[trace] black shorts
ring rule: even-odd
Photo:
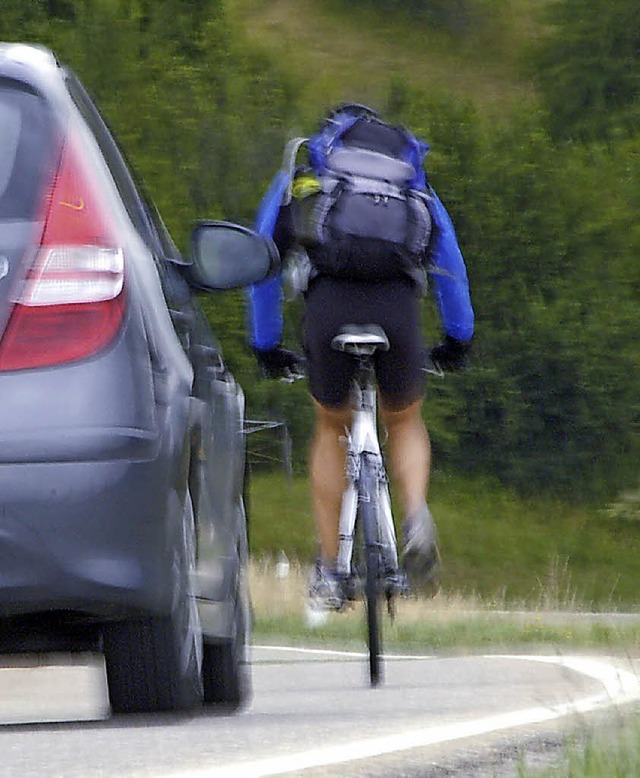
[[[336,407],[344,404],[348,398],[355,367],[355,360],[347,354],[332,349],[330,342],[344,324],[377,324],[383,328],[389,340],[390,348],[387,352],[377,351],[374,357],[377,382],[384,401],[389,408],[403,409],[421,396],[425,377],[421,369],[424,356],[424,349],[421,333],[421,293],[409,278],[377,283],[339,280],[327,277],[316,277],[311,283],[305,297],[304,330],[305,348],[308,361],[308,375],[311,394],[322,405]]]

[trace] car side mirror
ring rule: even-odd
[[[192,231],[192,252],[193,264],[189,267],[188,276],[191,284],[201,289],[220,290],[234,289],[247,286],[261,281],[275,274],[280,269],[280,259],[278,251],[272,240],[265,238],[254,231],[236,224],[222,221],[200,222]]]

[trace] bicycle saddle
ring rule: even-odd
[[[342,327],[339,332],[332,340],[332,349],[357,355],[372,355],[376,349],[383,351],[389,350],[389,341],[382,327],[374,324],[361,325],[349,324]]]

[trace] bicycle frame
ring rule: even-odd
[[[347,463],[346,472],[348,484],[343,497],[339,527],[339,545],[337,561],[337,573],[346,579],[350,576],[356,524],[358,501],[370,500],[372,496],[362,493],[360,481],[361,462],[365,456],[373,465],[376,473],[376,480],[378,512],[377,521],[384,570],[395,573],[398,568],[398,555],[387,479],[377,432],[376,414],[377,400],[372,364],[369,356],[358,356],[359,364],[353,389],[353,413],[351,427],[346,432],[346,443]]]

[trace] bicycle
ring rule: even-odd
[[[372,687],[380,684],[382,673],[381,605],[384,600],[390,619],[395,618],[395,600],[397,596],[408,596],[409,588],[406,574],[400,563],[387,476],[377,432],[377,392],[373,356],[377,350],[389,350],[389,341],[382,327],[374,324],[364,325],[348,324],[343,326],[332,340],[332,348],[347,353],[357,361],[351,392],[352,421],[345,433],[347,485],[343,495],[340,515],[336,571],[342,590],[342,598],[345,602],[354,601],[364,595],[366,612],[369,677]],[[425,356],[423,371],[442,378],[444,374],[441,368]],[[290,382],[305,377],[302,359],[298,370],[281,379]]]
[[[357,362],[352,391],[353,414],[351,426],[346,432],[346,469],[347,485],[344,493],[339,524],[339,544],[336,570],[342,585],[345,600],[352,601],[364,594],[366,613],[370,684],[375,687],[380,682],[382,671],[382,642],[380,618],[384,599],[390,619],[395,617],[395,597],[408,595],[407,577],[400,566],[387,477],[377,432],[376,382],[372,356],[378,350],[388,350],[389,342],[383,329],[377,325],[345,325],[332,340],[332,347],[351,355]]]

